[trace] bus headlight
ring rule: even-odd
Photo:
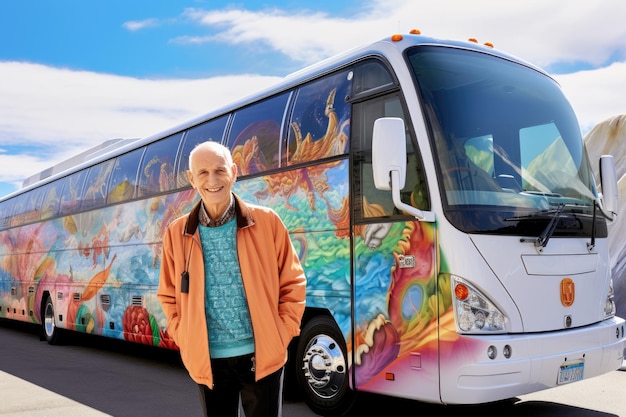
[[[458,330],[462,333],[501,333],[506,332],[506,327],[508,319],[487,297],[467,282],[452,275],[451,280],[455,318]]]
[[[616,312],[616,306],[614,300],[614,291],[613,280],[611,279],[609,284],[609,288],[607,294],[604,309],[605,318],[607,318],[615,316]]]

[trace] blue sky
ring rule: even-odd
[[[33,62],[54,66],[134,77],[166,78],[196,78],[254,71],[262,74],[285,76],[285,69],[273,64],[281,53],[268,46],[250,42],[234,49],[230,43],[208,38],[229,30],[227,17],[215,17],[225,22],[212,25],[200,23],[203,13],[212,11],[224,14],[239,11],[254,15],[265,12],[267,16],[281,14],[302,13],[306,10],[337,17],[349,15],[359,2],[318,0],[314,9],[310,9],[312,2],[295,0],[275,4],[252,1],[232,3],[227,1],[172,1],[138,0],[87,1],[79,0],[48,1],[30,4],[17,0],[3,1],[0,18],[3,43],[0,47],[0,59]],[[300,68],[291,64],[290,70]]]
[[[415,28],[430,36],[462,40],[473,37],[494,43],[495,47],[539,65],[556,76],[577,112],[583,133],[609,117],[626,112],[626,25],[622,24],[626,9],[624,0],[527,0],[523,1],[479,0],[468,2],[457,0],[365,0],[277,1],[273,2],[194,0],[69,0],[30,2],[22,0],[3,0],[0,4],[0,192],[0,197],[18,189],[23,179],[107,139],[145,137],[195,117],[214,108],[267,87],[293,71],[354,46]]]

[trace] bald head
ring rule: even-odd
[[[230,150],[226,147],[217,142],[213,141],[207,141],[199,144],[194,147],[191,151],[189,155],[189,170],[193,170],[192,166],[194,157],[194,155],[207,151],[214,153],[221,156],[226,160],[228,164],[233,164],[232,156]]]

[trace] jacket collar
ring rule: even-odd
[[[253,217],[247,204],[235,194],[233,193],[235,204],[235,215],[238,229],[250,226],[254,224]],[[201,200],[199,200],[192,208],[188,216],[185,228],[184,233],[190,235],[195,234],[199,224],[199,215],[201,208]]]

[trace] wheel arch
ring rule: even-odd
[[[50,290],[44,290],[39,301],[39,314],[37,318],[40,329],[39,334],[40,332],[40,341],[47,341],[44,328],[45,322],[45,316],[44,318],[45,313],[46,301],[51,295]]]
[[[352,389],[348,343],[334,317],[329,310],[321,308],[310,308],[302,319],[301,333],[297,341],[293,344],[294,350],[291,356],[295,365],[293,370],[296,378],[297,384],[305,402],[315,413],[326,416],[343,416],[348,414],[355,401],[357,392]]]
[[[287,383],[284,384],[284,393],[287,398],[295,401],[302,400],[303,396],[300,388],[297,383],[296,372],[297,361],[296,360],[298,346],[300,342],[300,336],[297,336],[292,339],[288,348],[288,360],[285,369],[285,376]],[[313,307],[306,307],[301,322],[300,328],[302,329],[313,319],[322,316],[324,316],[334,320],[331,311],[325,308]]]

